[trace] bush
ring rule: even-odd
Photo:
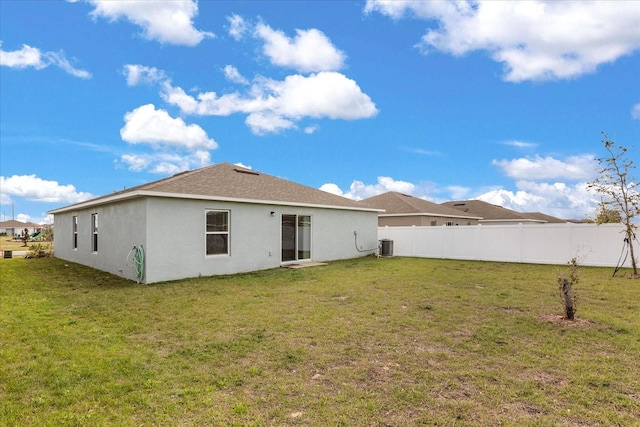
[[[53,250],[52,246],[39,243],[29,245],[29,251],[26,258],[40,258],[49,257],[53,255]]]

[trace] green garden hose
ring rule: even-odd
[[[126,264],[134,269],[136,273],[137,283],[141,283],[144,277],[144,251],[142,245],[138,246],[135,246],[130,250],[126,260]],[[129,259],[133,253],[132,264],[129,264]]]

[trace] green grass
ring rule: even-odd
[[[174,425],[369,425],[638,425],[640,411],[640,281],[621,277],[611,278],[612,269],[581,268],[576,322],[561,321],[562,308],[557,292],[557,277],[564,267],[402,258],[379,259],[365,258],[299,270],[279,269],[243,275],[193,279],[145,286],[58,259],[0,259],[0,425],[30,426]]]
[[[49,247],[53,244],[51,242],[39,241],[33,242],[29,242],[25,247],[23,241],[19,240],[15,240],[10,237],[12,236],[0,236],[0,250],[25,251],[29,251],[29,246],[35,244],[40,243]]]

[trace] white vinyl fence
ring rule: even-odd
[[[615,267],[620,263],[629,249],[625,242],[624,226],[617,224],[583,224],[564,223],[556,224],[474,225],[469,226],[407,227],[378,227],[378,239],[393,240],[393,256],[495,261],[548,264],[565,264],[575,257],[581,265]],[[640,246],[634,241],[634,248],[637,260],[640,251]],[[623,265],[627,268],[631,266],[630,254]]]

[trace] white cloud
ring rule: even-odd
[[[319,187],[320,190],[336,195],[342,196],[345,194],[344,193],[337,184],[333,183],[325,183]]]
[[[166,80],[167,78],[165,72],[154,67],[149,67],[137,64],[128,64],[124,66],[123,74],[126,76],[128,86],[136,86],[140,84],[154,84]]]
[[[597,203],[596,197],[586,189],[586,183],[578,183],[572,186],[560,182],[552,183],[525,181],[516,182],[517,192],[503,189],[496,189],[479,195],[475,198],[521,212],[541,212],[564,219],[582,219],[593,212]]]
[[[287,76],[282,82],[262,77],[257,78],[245,95],[236,92],[219,96],[214,92],[203,92],[194,97],[186,93],[182,88],[174,87],[168,82],[163,83],[161,96],[167,102],[178,107],[187,114],[225,116],[236,113],[248,114],[246,122],[255,134],[265,134],[295,127],[295,122],[305,117],[353,120],[371,117],[378,113],[370,97],[362,92],[356,82],[337,72],[321,72],[310,76],[294,75]]]
[[[405,147],[405,150],[409,152],[421,155],[428,156],[439,156],[442,154],[441,152],[429,150],[421,148],[411,147]]]
[[[16,220],[24,223],[31,222],[31,216],[27,214],[20,213],[16,215]]]
[[[228,33],[237,41],[241,40],[244,36],[249,30],[249,26],[241,16],[235,14],[227,17],[229,25]]]
[[[234,164],[234,165],[247,169],[251,170],[253,168],[250,166],[244,165],[243,163],[239,162],[235,163]]]
[[[640,120],[640,103],[636,104],[632,107],[631,115],[633,119],[635,119]]]
[[[40,70],[48,65],[44,63],[39,49],[24,44],[20,50],[12,51],[8,51],[0,50],[0,64],[12,68],[25,68],[32,67]]]
[[[446,187],[451,199],[456,200],[461,200],[466,198],[470,192],[471,190],[469,187],[456,185],[451,185]]]
[[[166,43],[178,45],[194,46],[200,43],[205,37],[214,37],[213,33],[199,30],[194,27],[193,20],[198,15],[198,6],[196,1],[156,1],[136,0],[122,1],[100,0],[86,0],[96,7],[91,13],[93,18],[102,17],[111,21],[115,21],[123,17],[141,28],[143,37],[150,40],[156,40],[161,43]]]
[[[12,201],[10,195],[1,190],[3,189],[1,187],[0,190],[0,205],[8,205],[12,203]],[[0,179],[4,179],[2,178],[0,178]]]
[[[134,144],[146,143],[155,146],[161,145],[171,146],[188,150],[211,150],[217,148],[217,143],[207,136],[206,132],[199,126],[194,124],[188,125],[180,118],[173,118],[164,110],[160,109],[156,110],[154,104],[148,104],[137,108],[125,115],[125,125],[120,132],[122,139],[127,142]]]
[[[265,135],[271,133],[277,133],[283,130],[295,128],[295,124],[293,121],[286,119],[279,115],[267,112],[255,112],[246,117],[245,123],[251,128],[253,133],[257,135]]]
[[[611,62],[640,49],[640,9],[637,2],[577,1],[564,1],[548,2],[539,0],[522,2],[508,1],[484,1],[435,2],[367,0],[365,13],[379,12],[394,19],[399,19],[409,14],[421,19],[437,22],[437,28],[428,30],[418,46],[426,53],[433,49],[456,55],[462,55],[478,50],[487,51],[494,60],[505,65],[505,80],[515,82],[530,80],[544,80],[574,78],[594,71],[599,65]]]
[[[71,64],[66,58],[63,52],[48,52],[44,54],[48,62],[62,69],[66,72],[76,77],[84,79],[88,79],[92,77],[91,73],[85,70],[77,69],[71,65]]]
[[[44,180],[34,175],[14,175],[10,177],[0,176],[0,199],[3,204],[11,203],[11,196],[20,197],[30,201],[54,203],[77,203],[95,197],[91,194],[86,192],[78,192],[74,185],[62,185],[55,181]]]
[[[563,161],[549,156],[543,157],[537,155],[533,157],[520,158],[509,160],[493,160],[493,164],[497,166],[509,177],[516,179],[532,180],[565,179],[574,181],[581,180],[586,180],[592,178],[597,165],[593,156],[589,155],[572,156]]]
[[[516,140],[511,140],[513,141],[508,141],[504,143],[506,145],[518,148],[535,148],[539,145],[536,143],[534,143]]]
[[[358,180],[354,180],[350,186],[349,191],[342,191],[339,186],[333,183],[328,183],[324,184],[319,188],[321,190],[355,200],[361,200],[391,191],[399,192],[405,194],[413,195],[417,193],[418,187],[414,184],[404,181],[399,181],[389,177],[379,176],[376,184],[367,184]]]
[[[63,52],[46,52],[42,53],[39,49],[24,44],[20,50],[12,51],[8,51],[0,50],[0,65],[18,69],[22,69],[32,67],[39,70],[47,67],[50,65],[54,65],[62,69],[66,72],[76,77],[87,79],[93,77],[88,71],[74,68],[65,56]]]
[[[155,108],[154,104],[148,104],[137,108],[125,115],[125,125],[121,130],[121,136],[123,140],[132,144],[149,144],[154,152],[136,154],[128,153],[121,156],[119,162],[125,165],[129,170],[137,172],[144,171],[161,174],[171,174],[208,165],[211,161],[209,150],[217,149],[217,143],[207,136],[206,132],[199,126],[194,124],[187,125],[181,118],[173,118],[164,110]]]
[[[369,13],[378,12],[391,18],[397,20],[411,14],[418,18],[427,19],[433,19],[433,17],[444,13],[446,9],[454,8],[458,5],[444,1],[436,1],[394,0],[367,0],[364,10],[365,13]],[[460,7],[464,7],[464,2],[460,2]]]
[[[289,38],[281,31],[273,29],[266,24],[260,23],[255,27],[255,35],[264,41],[263,52],[270,60],[272,64],[294,69],[300,72],[334,71],[342,68],[346,57],[344,53],[335,47],[324,33],[316,29],[303,30],[297,29],[295,38]]]
[[[147,171],[154,173],[166,175],[170,175],[187,170],[199,168],[208,165],[211,161],[210,154],[208,151],[198,150],[193,152],[185,154],[165,152],[159,152],[139,154],[125,154],[121,156],[120,162],[127,166],[128,169],[135,172]]]
[[[231,65],[226,65],[223,70],[224,73],[227,80],[231,81],[231,82],[245,85],[249,83],[247,79],[241,75],[237,68]]]
[[[356,82],[337,72],[322,72],[308,76],[294,75],[287,76],[284,81],[267,80],[260,86],[253,87],[265,102],[264,106],[268,109],[289,117],[326,117],[334,119],[345,119],[350,120],[371,117],[377,113],[377,109],[368,96],[362,92]],[[270,105],[274,99],[274,106]]]
[[[319,130],[319,126],[317,125],[312,125],[305,127],[303,131],[305,132],[303,133],[309,134],[309,135],[314,133],[318,131]]]

